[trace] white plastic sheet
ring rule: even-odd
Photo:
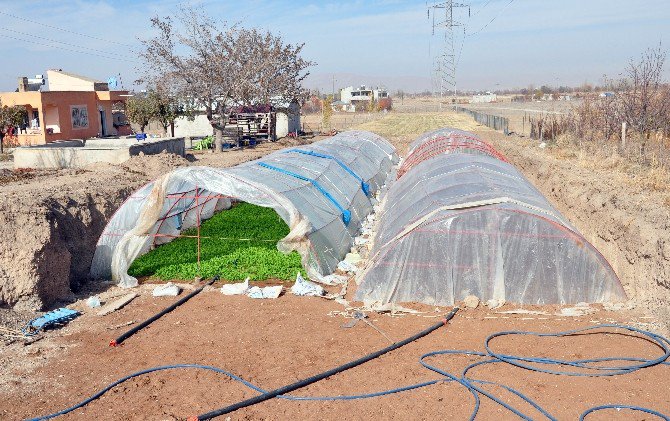
[[[177,169],[148,184],[133,194],[117,211],[106,227],[98,242],[91,268],[91,276],[96,279],[114,279],[123,287],[137,286],[137,280],[127,274],[127,270],[134,259],[160,244],[169,241],[184,229],[195,226],[198,219],[207,219],[217,211],[229,208],[234,199],[274,209],[290,227],[290,233],[277,244],[278,250],[285,252],[298,251],[309,276],[315,280],[333,272],[339,262],[349,250],[362,222],[372,209],[372,200],[363,192],[361,182],[335,160],[294,152],[295,148],[334,157],[368,184],[373,194],[384,184],[391,168],[397,160],[394,148],[384,139],[372,133],[352,130],[313,144],[281,150],[260,159],[229,168],[187,167]],[[312,183],[286,174],[262,167],[259,161],[314,180],[341,206],[351,213],[351,221],[345,225],[341,211]]]
[[[390,186],[383,203],[380,221],[371,252],[371,259],[359,277],[360,285],[356,293],[357,300],[384,304],[394,302],[421,302],[433,305],[451,305],[469,295],[475,295],[485,302],[491,300],[535,304],[620,301],[626,298],[620,282],[609,264],[596,249],[583,238],[522,174],[511,165],[490,156],[453,151],[421,161]]]

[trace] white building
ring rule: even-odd
[[[289,102],[279,102],[274,104],[276,112],[276,122],[275,133],[277,139],[282,138],[288,135],[288,133],[296,133],[301,130],[300,115],[300,106],[296,100]]]
[[[472,103],[488,103],[497,102],[497,95],[488,91],[484,94],[481,94],[473,95],[471,102]]]
[[[372,99],[378,101],[389,96],[387,91],[384,87],[369,88],[364,85],[359,86],[361,87],[355,88],[352,86],[347,87],[340,90],[340,99],[343,103],[356,105],[357,102],[368,102]]]
[[[300,114],[300,107],[296,99],[290,102],[273,99],[272,102],[274,111],[275,127],[275,135],[277,139],[285,137],[289,134],[301,131]],[[212,135],[213,129],[206,116],[201,112],[190,119],[182,116],[176,119],[174,133],[175,137],[203,137]]]

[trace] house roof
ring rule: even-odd
[[[60,70],[52,70],[50,71],[56,72],[63,75],[79,79],[85,81],[95,83],[105,83],[105,82],[95,79],[89,77],[83,76],[69,72],[64,71]]]

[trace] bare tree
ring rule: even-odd
[[[621,118],[631,125],[631,129],[640,135],[648,138],[652,131],[662,128],[666,122],[670,108],[666,89],[663,84],[663,70],[666,57],[666,53],[659,44],[658,48],[648,49],[639,61],[630,60],[625,77],[620,80],[617,87],[621,108]]]
[[[283,100],[302,99],[305,93],[300,85],[308,74],[305,70],[314,64],[301,58],[303,45],[284,44],[281,37],[254,29],[245,29],[238,26],[215,22],[201,10],[183,6],[177,16],[177,23],[169,17],[151,19],[152,26],[159,32],[156,37],[143,41],[145,49],[142,55],[150,65],[142,68],[146,80],[159,76],[169,80],[172,93],[190,103],[194,107],[203,110],[213,128],[217,151],[222,150],[223,131],[227,122],[227,115],[232,105],[249,105],[260,102],[268,103],[277,96]]]

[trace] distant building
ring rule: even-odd
[[[269,124],[269,137],[276,139],[285,137],[290,133],[301,132],[300,106],[297,100],[286,100],[282,98],[276,97],[270,100],[271,104],[262,104],[246,107],[239,105],[232,108],[248,108],[257,110],[239,111],[231,111],[228,123],[224,131],[224,137],[233,133],[232,137],[248,134],[251,129],[250,125],[256,125],[256,121],[243,124],[237,121],[232,122],[236,114],[245,113],[245,119],[253,119],[252,114],[264,122],[260,125]],[[213,128],[204,112],[201,108],[195,115],[189,117],[183,116],[177,117],[174,122],[174,137],[190,137],[195,138],[213,135]]]
[[[487,91],[485,94],[481,94],[473,95],[471,102],[472,103],[488,103],[497,102],[497,94],[493,93]]]
[[[47,81],[42,78],[29,79],[23,76],[18,79],[18,89],[14,92],[0,92],[0,99],[3,105],[13,106],[17,105],[25,107],[28,117],[17,135],[19,145],[42,144],[59,140],[81,139],[118,134],[126,125],[113,115],[114,108],[125,108],[127,91],[110,91],[107,83],[59,70],[47,70]]]
[[[282,138],[286,136],[290,133],[297,133],[301,131],[300,114],[300,105],[296,100],[290,101],[275,100],[273,109],[276,111],[275,138]]]
[[[362,103],[369,103],[371,99],[378,102],[381,99],[389,97],[387,90],[382,87],[372,88],[368,88],[364,85],[359,86],[361,87],[355,88],[352,86],[347,87],[340,90],[340,101],[345,104],[354,106],[354,109],[365,109],[365,105]],[[350,109],[344,110],[349,111]]]
[[[334,101],[331,105],[334,111],[353,112],[357,111],[356,110],[356,106],[354,104],[345,102],[343,101]]]

